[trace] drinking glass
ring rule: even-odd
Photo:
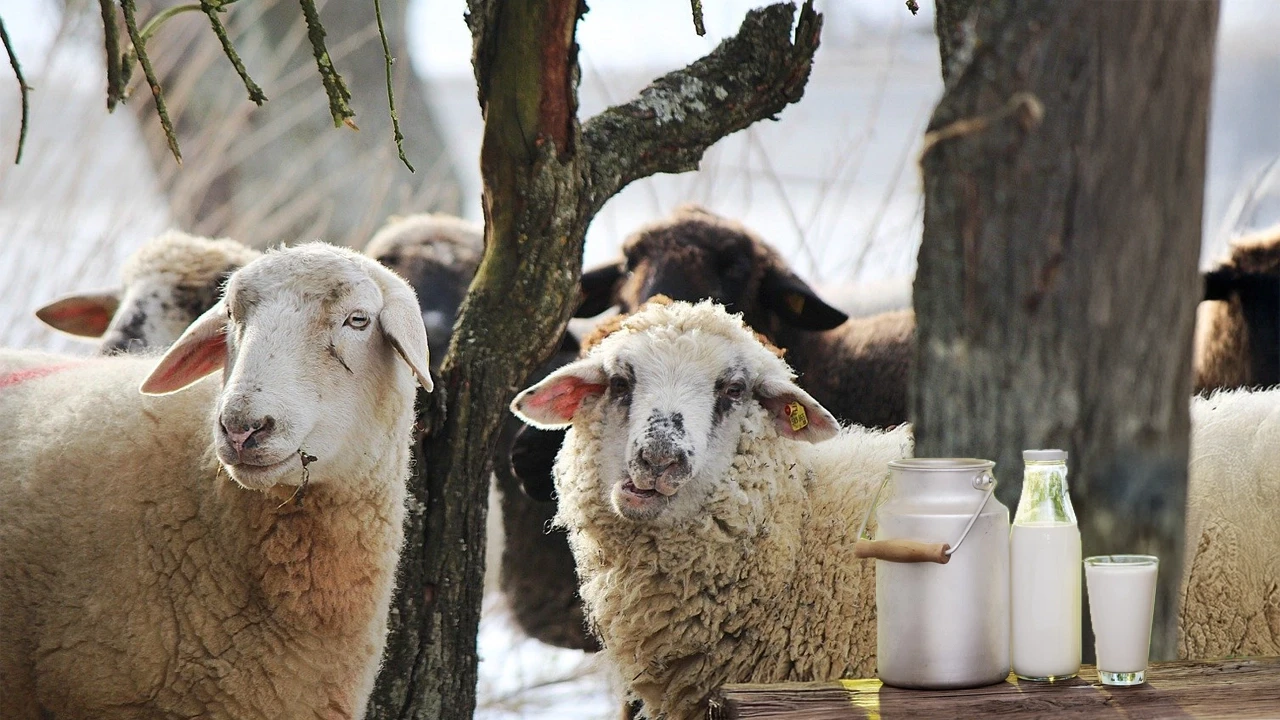
[[[1096,665],[1099,678],[1104,685],[1121,686],[1136,685],[1144,683],[1148,660],[1158,564],[1158,558],[1150,555],[1107,555],[1084,558],[1084,566],[1090,612],[1095,641]]]

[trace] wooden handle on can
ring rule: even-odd
[[[951,557],[945,552],[950,548],[948,543],[928,543],[899,539],[875,541],[860,539],[855,543],[854,551],[857,558],[872,558],[895,562],[933,562],[946,565]]]

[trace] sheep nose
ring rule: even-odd
[[[653,476],[659,476],[678,463],[681,459],[673,452],[655,447],[643,447],[639,453],[639,461],[644,470]]]
[[[251,421],[239,421],[223,419],[222,424],[223,433],[238,453],[246,449],[252,449],[269,437],[274,428],[274,420],[270,415],[263,418]]]

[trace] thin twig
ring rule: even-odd
[[[136,45],[140,44],[144,46],[163,24],[173,17],[181,13],[201,10],[201,5],[193,3],[194,4],[172,6],[159,12],[143,25],[139,34],[142,43],[133,42],[135,46],[121,55],[121,102],[125,99],[124,94],[131,79],[133,66],[137,59]]]
[[[25,141],[28,125],[29,102],[28,97],[30,88],[27,84],[21,70],[20,64],[14,51],[2,18],[0,18],[0,38],[8,55],[11,66],[19,83],[21,98],[21,118],[20,131],[15,163],[20,163]]]
[[[244,65],[227,34],[226,29],[216,14],[224,10],[224,6],[229,3],[218,0],[200,0],[200,8],[209,19],[213,30],[220,42],[226,56],[245,85],[250,100],[260,107],[267,99],[261,88],[250,78]]]
[[[697,35],[701,36],[705,36],[706,32],[703,13],[702,0],[691,0],[693,20]]]
[[[302,465],[302,481],[292,494],[288,498],[278,505],[276,509],[279,510],[296,498],[297,502],[297,507],[302,508],[306,490],[309,484],[309,474],[308,465],[317,460],[317,457],[309,454],[300,448],[298,452]]]
[[[349,104],[351,95],[343,80],[334,67],[324,43],[325,33],[314,0],[299,0],[302,9],[314,55],[329,101],[331,115],[334,121],[335,127],[345,124],[353,129],[358,129],[351,119],[355,114]]]
[[[112,0],[99,0],[100,8],[103,22],[106,59],[107,83],[107,107],[109,112],[114,111],[116,105],[124,99],[125,82],[122,78],[121,55],[115,9]]]
[[[385,30],[382,16],[380,0],[374,0],[375,15],[384,53],[386,82],[389,102],[389,110],[393,128],[393,134],[399,158],[412,174],[415,170],[407,159],[403,145],[404,137],[400,127],[397,113],[395,107],[392,78],[392,69],[393,59],[390,52],[389,42]]]
[[[160,84],[145,50],[145,39],[138,30],[136,22],[134,0],[121,0],[126,27],[134,46],[133,50],[144,73],[152,92],[161,125],[165,133],[169,148],[179,166],[182,161],[177,138],[167,112]]]

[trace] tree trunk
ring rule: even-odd
[[[998,461],[999,498],[1012,509],[1021,493],[1021,449],[1062,446],[1070,451],[1072,497],[1080,522],[1085,554],[1147,552],[1162,559],[1151,651],[1153,661],[1175,657],[1186,490],[1193,321],[1200,292],[1197,275],[1205,167],[1207,115],[1218,7],[1216,2],[1004,0],[976,8],[968,62],[952,77],[930,123],[922,161],[926,201],[915,300],[919,325],[912,404],[918,456],[985,456]],[[1091,632],[1085,620],[1085,653],[1092,654]]]
[[[607,110],[580,127],[577,118],[576,22],[586,7],[577,0],[470,0],[468,20],[474,39],[474,64],[485,125],[481,154],[486,224],[486,252],[462,309],[437,389],[447,392],[448,411],[442,425],[423,435],[412,481],[412,495],[426,507],[413,508],[386,661],[370,706],[369,718],[466,718],[475,711],[476,637],[481,603],[489,456],[508,403],[528,376],[557,346],[576,302],[586,226],[607,199],[633,180],[658,172],[677,172],[695,168],[705,149],[723,136],[774,115],[799,98],[807,81],[821,21],[806,2],[792,40],[795,6],[787,4],[751,11],[737,35],[691,66],[658,79],[633,102]]]
[[[371,0],[318,2],[330,56],[351,91],[357,131],[334,127],[297,0],[263,0],[230,5],[220,16],[250,74],[269,99],[261,108],[251,103],[202,12],[183,13],[166,22],[147,45],[163,84],[184,155],[184,165],[177,167],[168,149],[145,85],[134,90],[128,105],[137,113],[177,226],[196,233],[229,236],[257,247],[319,238],[360,248],[389,215],[429,211],[457,213],[461,209],[459,181],[425,98],[424,86],[412,70],[404,28],[408,0],[382,0],[384,23],[393,56],[393,86],[407,157],[418,172],[412,173],[398,160],[388,109],[384,56]],[[152,3],[146,18],[177,0]]]

